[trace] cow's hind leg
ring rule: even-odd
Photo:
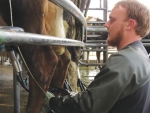
[[[52,81],[50,87],[63,88],[64,82],[65,81],[68,70],[70,63],[71,59],[70,52],[69,54],[68,50],[66,50],[65,53],[59,56],[58,57],[59,61],[58,62],[57,69],[56,67],[55,73],[52,79]],[[61,94],[58,92],[52,92],[56,95]]]
[[[30,74],[29,81],[29,93],[27,106],[26,111],[26,113],[40,113],[41,109],[42,106],[44,101],[45,95],[48,89],[56,68],[58,60],[56,55],[52,48],[51,47],[41,46],[39,48],[35,50],[34,54],[31,60],[33,62],[29,62],[32,64],[29,67],[31,71],[32,72],[32,76]],[[34,76],[34,78],[32,77],[33,76]]]

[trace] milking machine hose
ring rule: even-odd
[[[73,90],[71,86],[67,80],[65,80],[64,83],[64,87],[65,89],[70,91],[71,93]]]
[[[88,87],[85,86],[85,83],[84,85],[79,77],[77,83],[78,87],[80,87],[81,91],[85,91],[87,89],[84,89]]]
[[[12,46],[8,45],[5,45],[5,48],[11,60],[13,68],[17,76],[17,78],[19,82],[24,89],[29,92],[29,90],[26,86],[22,78],[22,70],[19,62],[15,55],[14,51]]]
[[[50,87],[49,90],[51,92],[55,91],[61,93],[65,95],[69,95],[70,94],[69,91],[66,90],[66,89],[54,87]]]
[[[21,72],[19,72],[17,78],[22,87],[28,92],[29,92],[29,90],[26,86],[22,78],[22,76]]]

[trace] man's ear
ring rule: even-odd
[[[126,29],[129,29],[127,30],[132,29],[136,26],[136,21],[133,19],[129,19],[128,22]]]

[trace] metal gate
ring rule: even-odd
[[[105,44],[106,40],[101,40],[97,38],[101,37],[101,34],[98,33],[102,33],[107,32],[107,29],[103,26],[107,20],[108,11],[108,7],[107,4],[108,6],[107,0],[99,0],[99,8],[89,7],[90,5],[91,0],[87,0],[87,3],[85,9],[84,14],[85,18],[87,16],[87,12],[91,10],[94,11],[103,11],[103,18],[102,20],[92,21],[87,21],[87,25],[86,30],[85,28],[85,33],[84,37],[85,47],[80,50],[83,52],[83,53],[84,58],[79,61],[80,65],[93,66],[99,66],[103,65],[103,63],[107,60],[108,56],[108,47],[106,43]],[[90,52],[100,52],[98,53],[102,52],[103,54],[103,59],[102,63],[98,62],[97,64],[97,62],[93,63],[87,62],[85,60],[85,55],[86,55]],[[90,23],[90,26],[87,26],[89,25]],[[92,2],[94,2],[93,0]]]

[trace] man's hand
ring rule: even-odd
[[[47,92],[46,95],[42,108],[41,112],[42,111],[41,113],[49,113],[47,112],[51,111],[51,109],[49,105],[49,100],[53,97],[55,96],[52,94],[53,93]]]

